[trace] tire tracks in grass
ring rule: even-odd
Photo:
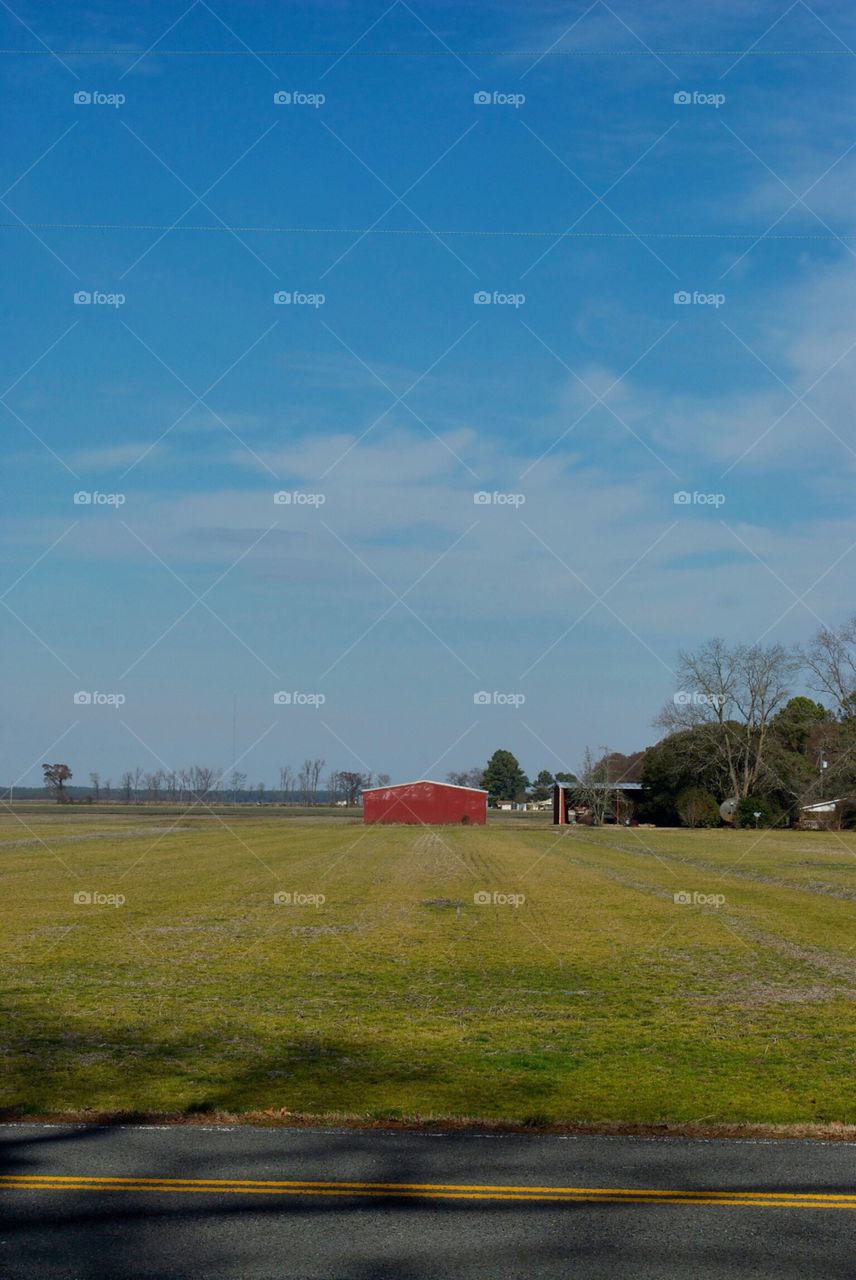
[[[727,876],[762,885],[781,888],[791,891],[809,893],[815,896],[823,896],[845,901],[856,901],[856,889],[820,881],[794,881],[759,872],[737,869],[737,864],[728,867],[712,862],[665,852],[659,850],[655,853],[647,849],[644,844],[636,846],[604,840],[598,847],[606,847],[616,852],[643,857],[651,857],[723,876]]]
[[[834,993],[844,998],[856,998],[856,960],[846,961],[812,945],[795,943],[750,923],[745,917],[711,907],[709,911],[735,935],[752,947],[765,947],[788,961],[818,971],[827,977],[848,984]],[[600,863],[593,863],[583,857],[575,859],[589,869],[623,886],[674,905],[674,893]],[[716,868],[725,879],[728,873],[723,874],[721,868]],[[634,851],[635,856],[643,856],[638,849]],[[682,905],[677,910],[686,910]],[[619,850],[626,853],[630,850]],[[644,856],[655,856],[649,853]]]

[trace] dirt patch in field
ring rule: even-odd
[[[721,996],[703,996],[698,998],[698,1003],[711,1005],[736,1004],[742,1007],[764,1007],[773,1004],[802,1005],[825,1003],[846,998],[856,998],[856,990],[844,990],[819,983],[811,983],[804,985],[788,985],[781,983],[754,981],[743,984],[732,984],[729,990]]]

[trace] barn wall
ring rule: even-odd
[[[365,823],[386,823],[443,825],[484,824],[486,820],[486,794],[475,791],[470,791],[440,783],[425,782],[394,786],[365,793],[363,799],[363,819]]]

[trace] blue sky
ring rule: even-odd
[[[655,740],[651,719],[672,691],[676,652],[714,635],[797,643],[851,613],[854,567],[852,375],[856,366],[853,89],[856,19],[844,4],[712,3],[697,11],[672,5],[186,4],[14,5],[1,23],[3,55],[5,303],[2,634],[9,680],[0,743],[0,780],[36,783],[43,758],[69,760],[77,779],[198,761],[230,769],[233,694],[238,702],[240,769],[272,786],[279,766],[321,755],[329,767],[373,769],[403,780],[482,762],[497,745],[513,749],[528,771],[576,767],[586,744],[632,750]],[[79,690],[123,695],[123,705],[74,704]],[[273,702],[278,690],[325,695],[323,705]],[[77,493],[122,496],[123,502],[74,503]],[[79,291],[124,301],[74,303]],[[476,704],[479,690],[515,697]],[[276,504],[276,492],[313,499]]]

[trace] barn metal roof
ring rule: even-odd
[[[569,789],[571,790],[583,788],[588,789],[603,789],[611,791],[641,791],[643,787],[643,783],[636,781],[629,781],[625,782],[593,783],[586,784],[579,782],[574,783],[560,782],[554,784],[563,789]]]
[[[480,794],[489,794],[486,789],[467,787],[454,784],[432,780],[421,779],[416,781],[391,784],[380,787],[364,788],[361,793],[364,794],[375,791],[384,791],[422,784],[476,792]]]

